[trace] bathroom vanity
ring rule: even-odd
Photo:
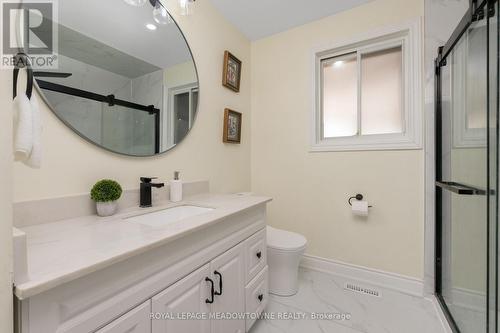
[[[266,205],[270,198],[247,195],[218,195],[206,193],[195,195],[178,204],[164,203],[148,209],[131,207],[112,217],[86,216],[19,228],[27,236],[27,280],[14,286],[17,299],[17,323],[19,332],[26,333],[69,332],[73,333],[170,332],[190,332],[242,333],[249,330],[255,321],[255,316],[264,310],[268,297],[268,273],[266,259]],[[233,314],[246,316],[230,320]]]

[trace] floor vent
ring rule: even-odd
[[[372,288],[369,288],[352,283],[347,282],[344,286],[345,289],[351,291],[362,294],[377,297],[381,297],[381,293],[377,290]]]

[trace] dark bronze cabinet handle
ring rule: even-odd
[[[222,295],[223,287],[223,281],[222,274],[217,271],[214,271],[214,274],[219,276],[219,289],[218,293],[216,290],[215,295],[221,296],[219,295]]]
[[[263,300],[263,294],[259,294],[258,297],[259,302],[262,302]]]
[[[260,251],[259,250],[256,254],[257,258],[259,258],[259,260],[262,256],[262,252]]]
[[[211,283],[211,299],[207,298],[206,301],[206,303],[210,304],[214,303],[214,293],[215,295],[214,288],[214,281],[211,279],[207,277],[206,277],[205,281]]]

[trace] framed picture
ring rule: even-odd
[[[229,109],[225,109],[224,120],[224,126],[223,141],[226,143],[241,143],[241,132],[242,114],[238,112]]]
[[[241,72],[242,62],[229,52],[229,51],[225,51],[224,59],[223,72],[223,78],[222,85],[236,92],[239,92],[240,88]]]

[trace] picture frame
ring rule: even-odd
[[[224,54],[223,73],[222,82],[223,86],[236,92],[240,92],[241,72],[242,66],[242,62],[232,54],[226,50]]]
[[[223,142],[227,143],[231,143],[240,144],[241,142],[241,133],[242,117],[242,113],[226,108],[224,114],[224,123],[223,138]]]

